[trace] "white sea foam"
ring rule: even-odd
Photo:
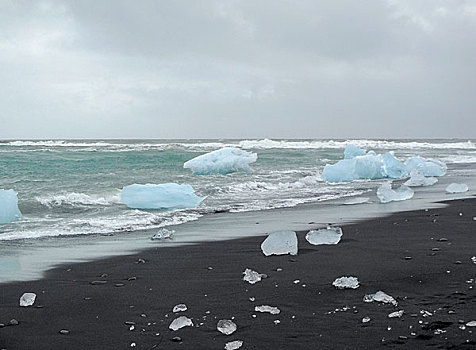
[[[34,198],[42,204],[50,208],[64,206],[68,205],[73,206],[82,206],[97,205],[106,206],[118,203],[120,203],[120,192],[110,195],[90,195],[83,193],[70,192],[72,193],[55,194],[41,197],[41,196]]]

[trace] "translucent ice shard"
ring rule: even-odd
[[[378,291],[377,293],[373,294],[368,294],[363,297],[364,302],[373,302],[373,301],[385,303],[389,303],[395,306],[395,308],[398,304],[396,300],[394,298],[387,294],[382,291]]]
[[[33,305],[36,299],[36,294],[34,293],[25,293],[20,297],[19,304],[21,307],[25,307]]]
[[[446,192],[451,193],[461,193],[465,192],[469,190],[468,185],[464,184],[454,183],[452,183],[446,187]]]
[[[267,305],[260,305],[262,306],[257,306],[255,307],[255,311],[265,313],[275,314],[279,314],[280,313],[280,309],[279,308]]]
[[[186,304],[178,304],[174,306],[173,311],[175,313],[179,312],[183,312],[187,310],[187,308]]]
[[[338,278],[331,284],[334,286],[338,289],[355,289],[359,287],[359,283],[358,278],[352,276],[348,277],[343,276],[343,277]]]
[[[383,168],[387,176],[387,177],[392,178],[396,178],[395,179],[404,177],[408,175],[408,169],[406,165],[395,157],[392,153],[388,152],[384,154],[383,154],[382,158],[383,162]]]
[[[233,333],[237,330],[237,326],[232,320],[226,319],[221,319],[223,320],[219,320],[217,324],[217,330],[223,334],[228,335],[232,334]]]
[[[423,176],[442,176],[446,174],[447,168],[445,163],[435,159],[418,157],[409,157],[405,162],[406,167],[410,173],[413,169],[417,169]]]
[[[241,171],[253,171],[249,165],[257,160],[257,154],[239,149],[238,148],[226,147],[194,158],[184,163],[183,167],[190,170],[197,175],[222,174],[226,174]]]
[[[476,320],[472,320],[474,321],[470,321],[466,323],[466,326],[469,327],[476,327]]]
[[[296,233],[293,231],[279,231],[277,232],[270,233],[268,237],[262,242],[261,247],[263,254],[267,256],[274,255],[281,255],[286,254],[297,255],[298,249],[298,243]]]
[[[336,244],[340,241],[343,234],[341,227],[334,227],[330,226],[325,229],[312,230],[307,233],[305,237],[308,242],[313,245],[331,245]]]
[[[193,326],[193,323],[191,319],[185,316],[180,316],[172,321],[172,322],[169,326],[170,329],[174,331],[176,331],[181,328],[189,326]]]
[[[225,350],[235,350],[239,349],[243,345],[243,341],[239,340],[237,340],[235,341],[229,342],[225,344]]]
[[[11,189],[9,190],[0,189],[0,224],[2,224],[17,221],[22,219],[22,215],[18,207],[18,200],[17,193]]]
[[[243,280],[250,283],[250,284],[254,284],[261,281],[263,275],[259,273],[248,268],[247,267],[243,273],[243,276],[244,274]]]
[[[403,316],[404,312],[404,310],[399,310],[401,311],[396,311],[389,314],[388,317],[391,318],[399,318]]]
[[[175,232],[175,230],[169,230],[165,228],[160,228],[151,238],[151,240],[157,240],[172,239]]]
[[[434,184],[438,181],[438,179],[434,177],[426,177],[421,174],[417,169],[413,169],[410,174],[410,179],[405,182],[404,185],[413,187],[424,186],[430,186]]]
[[[351,159],[356,157],[357,156],[365,155],[366,151],[352,144],[348,144],[345,148],[344,153],[344,159]]]
[[[413,197],[414,191],[410,187],[403,185],[399,188],[394,191],[391,187],[391,182],[384,182],[377,190],[377,196],[380,200],[381,203],[387,203],[393,201],[398,201],[407,200]]]

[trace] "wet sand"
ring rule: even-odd
[[[464,326],[467,322],[476,320],[476,265],[471,259],[476,252],[476,199],[452,201],[450,207],[400,213],[343,227],[344,234],[340,243],[332,246],[312,246],[304,240],[305,232],[299,232],[299,252],[297,256],[288,255],[264,257],[259,246],[266,236],[185,246],[151,249],[137,254],[84,263],[61,266],[47,273],[42,280],[0,285],[0,325],[0,349],[223,349],[226,343],[235,340],[243,340],[242,349],[365,349],[388,348],[413,349],[429,348],[442,349],[474,349],[476,345],[476,327]],[[387,304],[363,302],[363,296],[381,290],[392,296],[398,301],[398,308]],[[358,276],[361,286],[354,290],[336,290],[331,283],[340,276]],[[239,329],[229,337],[216,330],[217,320],[233,318]],[[194,326],[171,332],[168,325],[181,314],[193,319]],[[246,267],[269,276],[253,285],[242,280]],[[38,295],[33,307],[18,307],[18,301],[23,292],[33,292]],[[278,315],[255,312],[254,308],[261,305],[277,306],[281,311]],[[186,303],[188,310],[174,315],[172,309],[178,303]],[[403,317],[389,318],[389,313],[404,309]],[[18,320],[18,325],[9,325],[11,319]],[[363,317],[370,317],[370,322],[362,323]]]

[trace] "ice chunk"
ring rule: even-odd
[[[217,330],[223,334],[228,335],[232,334],[233,333],[237,330],[237,326],[232,320],[226,319],[221,319],[223,320],[219,320],[217,324]]]
[[[33,305],[36,299],[36,294],[34,293],[25,293],[20,297],[19,304],[21,307],[25,307]]]
[[[354,197],[356,198],[351,198],[347,200],[342,204],[346,205],[352,205],[361,204],[369,202],[370,198],[368,197]]]
[[[388,178],[395,178],[395,179],[404,177],[408,175],[408,170],[406,165],[395,157],[394,155],[389,152],[388,152],[382,155],[383,162],[383,167],[386,174]]]
[[[387,177],[384,168],[384,164],[381,156],[370,153],[362,156],[357,156],[351,159],[343,159],[334,164],[328,164],[324,167],[322,175],[323,180],[327,182],[342,182],[360,179],[377,179]]]
[[[451,193],[461,193],[465,192],[469,190],[468,185],[464,184],[454,183],[452,183],[446,187],[446,192]]]
[[[268,313],[273,314],[278,314],[280,313],[280,309],[279,308],[267,305],[262,305],[260,306],[256,306],[255,309],[256,312]]]
[[[298,243],[296,233],[293,231],[279,231],[277,232],[270,233],[268,237],[262,242],[261,247],[263,254],[267,256],[274,255],[282,255],[286,254],[297,255],[298,249]]]
[[[418,157],[410,157],[404,162],[410,172],[414,169],[416,169],[424,176],[442,176],[446,174],[447,168],[445,163],[435,159]]]
[[[377,196],[380,200],[381,203],[387,203],[393,201],[400,201],[407,200],[413,197],[414,192],[409,186],[401,185],[398,189],[394,190],[391,187],[391,182],[384,182],[377,190]]]
[[[347,277],[343,276],[343,277],[338,278],[331,284],[334,286],[338,289],[357,289],[359,286],[359,282],[357,278],[355,277]]]
[[[352,144],[348,144],[345,148],[344,153],[344,159],[351,159],[357,156],[365,155],[366,151]]]
[[[226,174],[241,171],[253,171],[249,165],[257,160],[257,154],[236,148],[226,147],[197,157],[184,163],[183,167],[190,170],[197,175],[222,174]]]
[[[417,169],[413,169],[410,174],[410,179],[405,182],[404,185],[413,187],[424,186],[430,186],[434,184],[438,181],[438,179],[434,177],[426,177],[421,174]]]
[[[170,329],[174,331],[176,331],[181,328],[189,326],[193,326],[193,323],[191,319],[185,316],[180,316],[172,321],[172,322],[169,326]]]
[[[250,283],[250,284],[254,284],[261,281],[263,275],[259,273],[248,268],[247,267],[243,273],[244,275],[243,280]]]
[[[8,190],[0,189],[0,224],[2,224],[17,221],[22,219],[22,215],[18,207],[18,200],[17,193],[13,190]]]
[[[470,321],[466,323],[466,326],[471,327],[476,327],[476,320],[472,320],[474,321]]]
[[[366,316],[368,317],[363,317],[362,319],[362,323],[366,323],[370,322],[371,318],[370,320],[370,317]]]
[[[173,237],[174,232],[175,234],[175,230],[169,230],[165,228],[160,228],[159,231],[154,234],[151,238],[151,240],[155,240],[172,239]]]
[[[239,349],[243,345],[243,341],[239,340],[237,340],[235,341],[229,342],[225,344],[225,350],[235,350]]]
[[[373,301],[385,303],[389,303],[395,306],[395,308],[398,304],[396,300],[391,296],[387,294],[382,291],[378,291],[377,293],[373,294],[368,294],[363,297],[364,302],[373,302]]]
[[[330,226],[326,229],[312,230],[307,233],[305,237],[308,242],[313,245],[327,245],[336,244],[340,241],[343,234],[341,227],[332,227]]]
[[[183,312],[187,310],[187,308],[186,304],[178,304],[176,305],[175,305],[173,309],[173,313],[182,312]]]
[[[391,318],[399,318],[403,316],[404,312],[404,310],[399,310],[401,311],[396,311],[389,314],[388,317]]]
[[[180,185],[175,183],[167,183],[163,184],[147,184],[143,185],[139,184],[135,184],[124,187],[121,194],[121,201],[130,208],[139,209],[172,209],[195,208],[203,201],[204,197],[198,197],[194,192],[192,186],[185,184]]]

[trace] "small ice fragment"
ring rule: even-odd
[[[154,234],[151,238],[151,240],[155,240],[172,239],[173,237],[174,232],[175,234],[175,230],[169,230],[165,228],[160,228],[159,231]]]
[[[357,197],[346,200],[343,204],[346,205],[352,205],[361,204],[369,202],[370,198],[368,197]]]
[[[423,317],[429,317],[434,315],[430,312],[426,310],[421,310],[420,313]]]
[[[305,237],[308,242],[313,245],[331,245],[336,244],[340,241],[343,234],[341,227],[332,227],[330,226],[326,229],[312,230],[307,233]]]
[[[21,307],[25,307],[30,306],[34,304],[36,298],[36,294],[34,293],[25,293],[20,297],[19,304]]]
[[[293,283],[296,284],[300,283],[300,280],[298,279],[296,280],[294,280]]]
[[[471,259],[474,264],[476,264],[476,256],[473,256]]]
[[[298,249],[298,243],[296,233],[293,231],[279,231],[277,232],[270,233],[268,237],[262,242],[261,247],[263,254],[267,256],[274,255],[281,255],[286,254],[297,255]]]
[[[249,164],[256,162],[258,154],[231,147],[226,147],[221,149],[210,152],[194,158],[184,163],[183,167],[191,170],[193,174],[198,175],[223,174],[227,174],[239,171],[250,172],[252,170]]]
[[[226,335],[229,335],[233,333],[237,330],[237,325],[231,320],[225,319],[221,319],[223,320],[219,320],[217,324],[217,330],[222,333]]]
[[[2,224],[17,221],[22,219],[22,215],[18,207],[18,199],[17,194],[14,190],[10,189],[8,190],[0,189],[0,224]]]
[[[393,190],[390,182],[384,182],[377,190],[377,197],[379,198],[381,203],[387,203],[393,201],[400,201],[407,200],[413,197],[414,191],[410,187],[403,185],[398,188],[399,189]]]
[[[334,286],[338,289],[355,289],[359,287],[359,282],[357,278],[355,277],[347,277],[343,276],[343,277],[338,278],[331,284]]]
[[[276,325],[280,324],[280,320],[278,319],[277,319],[273,321],[275,325]]]
[[[181,328],[189,326],[193,326],[193,323],[191,319],[185,316],[180,316],[172,321],[172,322],[169,326],[170,329],[174,331],[176,331]]]
[[[470,321],[466,323],[466,326],[469,327],[476,327],[476,320],[472,320],[474,321]]]
[[[187,308],[186,304],[178,304],[176,305],[175,305],[173,309],[173,313],[182,312],[183,312],[187,310]]]
[[[279,308],[266,305],[261,305],[263,306],[257,306],[255,307],[255,311],[260,312],[266,313],[265,312],[272,314],[278,314],[280,313],[280,309]]]
[[[225,344],[225,350],[235,350],[241,348],[242,344],[243,346],[243,341],[239,340],[234,341],[230,342],[229,342]]]
[[[370,322],[371,318],[370,320],[370,317],[367,316],[367,317],[362,318],[362,323],[366,323]]]
[[[387,294],[382,291],[378,291],[377,293],[373,294],[368,294],[364,296],[363,301],[366,302],[371,302],[375,301],[385,303],[389,303],[395,306],[395,308],[398,304],[396,300],[394,298]]]
[[[247,267],[243,273],[243,276],[244,274],[243,280],[250,283],[250,284],[254,284],[261,281],[263,275],[259,273],[248,268]]]
[[[464,184],[452,183],[446,187],[446,192],[449,193],[462,193],[468,191],[468,185]]]
[[[401,311],[396,311],[389,314],[388,317],[391,318],[397,318],[402,317],[403,313],[404,315],[404,310],[399,310]]]
[[[413,187],[424,186],[430,186],[438,182],[438,179],[434,177],[426,177],[421,174],[417,169],[413,169],[410,174],[410,179],[405,182],[404,185]]]

